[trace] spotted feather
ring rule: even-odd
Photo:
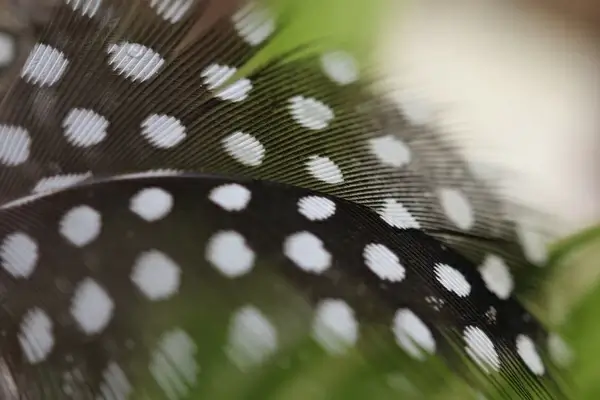
[[[316,54],[294,51],[250,68],[251,63],[294,18],[277,13],[262,3],[165,0],[70,0],[48,3],[53,12],[27,20],[32,44],[0,106],[0,148],[2,296],[1,391],[14,398],[189,398],[193,395],[244,399],[271,379],[282,392],[285,380],[265,373],[264,364],[311,365],[294,349],[307,341],[329,357],[352,352],[377,370],[427,373],[431,363],[441,359],[465,380],[492,398],[563,398],[565,389],[546,356],[547,332],[517,299],[538,283],[533,264],[543,264],[546,254],[523,237],[521,226],[510,219],[504,204],[443,139],[406,108],[401,110],[374,95],[365,69],[345,49],[327,49]],[[245,393],[211,383],[217,376],[243,380]],[[428,394],[444,392],[441,385],[416,385]]]

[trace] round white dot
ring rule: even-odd
[[[109,58],[109,63],[118,74],[123,75],[127,78],[133,81],[143,82],[152,78],[159,72],[165,61],[159,54],[152,49],[137,43],[121,42],[122,43],[110,45],[107,51]]]
[[[74,245],[78,247],[82,247],[90,243],[99,236],[101,229],[101,217],[99,213],[91,207],[82,205],[73,208],[64,215],[60,222],[59,227],[60,234],[68,240]]]
[[[536,375],[543,375],[545,372],[545,368],[541,358],[538,353],[536,349],[535,345],[532,339],[525,335],[518,335],[516,340],[516,344],[517,352],[523,361],[530,370]]]
[[[321,347],[329,353],[335,355],[345,353],[349,347],[353,346],[358,341],[358,324],[354,316],[354,312],[343,300],[328,299],[320,302],[316,309],[316,313],[312,328],[312,337]]]
[[[170,193],[167,192],[163,189],[154,187],[143,189],[139,192],[130,200],[130,210],[145,220],[151,222],[159,220],[167,216],[173,208],[173,198]]]
[[[341,170],[330,158],[314,155],[309,157],[309,158],[305,165],[311,175],[316,179],[323,182],[334,185],[344,183],[344,178]]]
[[[237,71],[236,68],[224,65],[216,64],[211,64],[204,69],[200,74],[203,79],[204,84],[208,87],[209,90],[214,90],[222,85],[234,76]]]
[[[132,282],[136,285],[147,298],[154,301],[163,300],[171,297],[179,291],[181,270],[179,266],[170,258],[162,252],[155,250],[151,250],[141,254],[135,261],[131,277]]]
[[[74,11],[80,12],[82,16],[85,16],[90,18],[94,17],[99,10],[102,2],[102,0],[66,0],[66,4],[70,6]]]
[[[302,96],[295,96],[290,98],[288,107],[292,117],[297,123],[306,128],[312,130],[322,130],[328,127],[334,116],[333,110],[328,106],[321,102],[313,98],[306,98]]]
[[[21,70],[21,77],[26,81],[33,84],[41,86],[51,86],[57,83],[65,73],[69,63],[64,53],[48,45],[37,43],[34,46]]]
[[[236,278],[246,274],[253,268],[255,257],[254,251],[250,248],[241,234],[233,231],[221,231],[212,236],[208,242],[206,249],[206,258],[220,273],[229,278]]]
[[[186,129],[178,119],[167,115],[152,114],[143,121],[141,125],[143,137],[147,140],[154,146],[160,149],[170,149],[180,144],[187,137]]]
[[[392,135],[386,135],[386,136],[370,139],[368,143],[370,151],[382,164],[396,168],[399,168],[407,165],[411,162],[412,154],[410,148],[401,140]]]
[[[170,23],[174,24],[180,21],[190,9],[193,4],[194,4],[194,0],[151,0],[150,4],[152,8],[156,11],[159,16]]]
[[[89,335],[97,334],[103,331],[109,323],[112,317],[114,309],[114,303],[106,291],[96,282],[92,278],[87,278],[79,283],[74,294],[70,309],[71,314],[83,332]]]
[[[232,18],[233,25],[235,29],[245,42],[253,46],[256,46],[264,42],[275,30],[275,21],[270,11],[266,8],[257,4],[257,2],[250,2],[234,14]]]
[[[326,75],[333,81],[341,85],[346,85],[355,82],[358,78],[359,74],[357,62],[349,53],[342,51],[333,51],[323,54],[321,57],[321,65]]]
[[[5,237],[0,248],[0,258],[3,269],[16,278],[29,278],[34,271],[38,261],[39,255],[39,251],[37,243],[28,235],[22,232],[14,232]]]
[[[17,166],[27,161],[30,155],[31,139],[29,132],[25,128],[9,125],[0,125],[0,162],[8,166]]]
[[[311,221],[322,221],[334,216],[336,209],[336,203],[327,198],[318,196],[307,196],[302,198],[298,202],[298,209],[301,214]]]
[[[467,326],[464,331],[463,334],[466,345],[466,353],[485,373],[489,373],[492,370],[498,371],[500,368],[500,361],[499,356],[492,341],[481,328],[473,326]]]
[[[401,229],[408,229],[412,228],[416,229],[420,229],[421,227],[419,223],[405,206],[399,201],[392,199],[385,199],[383,206],[379,211],[379,214],[384,221],[391,226]]]
[[[424,350],[428,353],[433,354],[436,349],[436,342],[430,330],[425,323],[410,310],[406,309],[401,309],[396,312],[394,319],[392,328],[397,344],[412,357],[419,360],[424,360],[426,356],[422,350]]]
[[[98,144],[106,138],[109,124],[108,120],[91,109],[76,108],[69,111],[69,112],[62,122],[65,138],[71,145],[87,148]]]
[[[396,96],[395,97],[407,121],[411,124],[419,126],[420,125],[425,125],[430,123],[434,120],[435,114],[431,104],[420,95],[408,91],[404,91]]]
[[[238,162],[244,165],[254,167],[259,166],[262,164],[265,154],[265,147],[254,137],[252,135],[241,132],[236,132],[222,139],[222,144],[226,152]]]
[[[215,93],[215,97],[225,101],[230,101],[235,103],[240,102],[248,98],[250,92],[253,87],[252,83],[248,78],[244,78],[236,81],[224,87]]]
[[[463,230],[467,230],[473,227],[475,220],[474,211],[469,200],[467,198],[462,192],[456,189],[446,188],[442,188],[438,192],[442,207],[448,219],[459,228]]]
[[[436,278],[441,285],[447,290],[454,293],[460,297],[465,297],[469,295],[471,291],[471,286],[470,284],[462,273],[456,269],[446,264],[440,263],[436,263],[434,267],[434,271]]]
[[[133,387],[122,368],[114,362],[111,362],[105,369],[102,374],[103,380],[100,386],[100,399],[112,399],[117,400],[130,398],[133,392]]]
[[[86,173],[74,174],[69,174],[57,175],[40,179],[33,189],[32,191],[35,193],[40,193],[58,190],[66,188],[77,184],[83,181],[92,177],[91,171]]]
[[[406,273],[404,266],[400,262],[398,256],[387,247],[385,245],[372,243],[364,247],[363,255],[366,266],[381,279],[394,282],[400,282],[404,280]]]
[[[4,68],[9,66],[15,60],[16,52],[16,44],[14,36],[6,32],[0,32],[0,67]]]
[[[565,367],[569,365],[573,362],[574,356],[571,349],[567,344],[558,334],[553,332],[549,334],[548,339],[548,348],[549,354],[552,360],[558,365],[562,367]]]
[[[479,269],[481,275],[488,289],[501,299],[505,300],[509,298],[514,287],[514,284],[511,272],[503,259],[495,255],[487,254]]]
[[[36,364],[45,360],[53,349],[55,342],[53,334],[53,325],[51,320],[47,314],[42,310],[38,308],[34,308],[26,313],[21,323],[18,337],[24,356],[30,364]]]
[[[536,265],[542,265],[547,261],[548,255],[546,238],[539,232],[530,229],[522,223],[517,223],[516,227],[516,231],[522,247],[524,254],[528,261]]]
[[[325,249],[322,241],[317,237],[311,233],[305,231],[290,235],[284,242],[284,254],[298,266],[305,271],[318,274],[325,272],[331,265],[332,258],[330,253]]]
[[[246,208],[251,199],[251,192],[243,186],[235,183],[230,184],[224,184],[212,190],[209,195],[210,200],[225,210],[233,212],[236,211],[241,211]]]
[[[197,378],[200,368],[196,360],[197,348],[196,344],[193,339],[184,331],[179,328],[175,328],[163,334],[151,356],[150,361],[149,370],[155,381],[161,388],[169,399],[176,399],[187,398],[190,394],[191,389],[197,382]]]
[[[277,332],[275,328],[267,318],[256,308],[252,306],[245,306],[234,313],[230,324],[228,336],[228,343],[226,349],[227,356],[239,369],[244,370],[262,363],[276,351],[278,346],[278,341]]]

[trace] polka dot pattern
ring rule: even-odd
[[[230,397],[234,385],[215,387],[209,381],[217,365],[225,378],[238,372],[312,365],[312,354],[286,354],[311,336],[321,358],[356,356],[371,360],[374,340],[395,371],[404,369],[405,355],[418,361],[443,354],[456,345],[484,369],[500,372],[510,385],[518,386],[517,366],[530,372],[536,395],[548,388],[549,365],[541,376],[531,349],[544,349],[541,325],[515,301],[529,282],[509,282],[509,278],[530,279],[525,256],[542,264],[545,259],[523,243],[523,251],[512,245],[518,237],[493,193],[474,179],[466,164],[434,129],[432,109],[413,93],[407,93],[400,109],[368,91],[355,58],[343,51],[268,61],[251,71],[248,62],[297,15],[274,22],[273,14],[256,3],[211,5],[185,0],[151,0],[140,3],[85,0],[69,0],[58,4],[39,21],[39,43],[22,52],[21,35],[7,35],[6,57],[28,58],[0,108],[0,271],[3,297],[8,299],[0,310],[3,340],[16,344],[0,360],[5,382],[13,377],[18,395],[35,397],[35,393],[82,398],[140,397],[140,382],[147,382],[168,399],[187,398],[198,389],[214,388],[213,397]],[[460,370],[464,358],[444,358],[451,370]],[[488,260],[486,255],[501,255],[507,270]],[[428,388],[419,386],[416,397],[429,397]],[[46,316],[30,318],[27,312],[38,309]],[[205,16],[209,29],[194,24]],[[462,337],[448,337],[445,332],[464,332]],[[455,230],[468,231],[468,236],[452,235]],[[483,247],[475,238],[488,237]],[[38,379],[42,368],[48,379]]]

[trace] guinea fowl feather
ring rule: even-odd
[[[9,67],[0,110],[0,327],[0,392],[8,399],[87,399],[286,398],[290,373],[329,364],[342,373],[345,359],[387,374],[429,378],[414,385],[429,397],[445,392],[442,371],[449,370],[489,398],[567,398],[567,386],[548,352],[549,332],[521,303],[538,283],[547,254],[523,235],[518,224],[509,218],[503,200],[474,174],[452,145],[430,128],[416,124],[399,108],[371,90],[372,80],[348,50],[333,48],[299,57],[294,50],[245,73],[244,67],[290,22],[262,3],[237,1],[149,0],[71,0],[49,3],[51,12],[26,19],[25,34],[15,33],[16,53],[27,55]],[[343,399],[363,393],[390,399],[389,382],[360,368],[347,374],[364,385]],[[277,388],[266,397],[261,391],[269,381]],[[16,2],[23,12],[30,2]]]

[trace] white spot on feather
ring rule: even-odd
[[[35,193],[40,193],[54,191],[66,188],[77,184],[87,179],[93,177],[91,172],[86,173],[57,175],[49,177],[43,178],[36,184],[32,191]]]
[[[493,342],[485,332],[481,328],[474,326],[467,326],[463,332],[464,339],[466,344],[466,352],[469,357],[486,373],[490,373],[491,369],[497,371],[500,369],[500,359]]]
[[[348,304],[341,300],[327,299],[320,302],[316,309],[316,313],[312,328],[312,336],[317,343],[330,354],[341,354],[345,353],[347,349],[355,344],[358,339],[358,324],[354,316],[354,313]]]
[[[31,51],[24,65],[21,70],[21,77],[29,83],[41,86],[51,86],[57,83],[65,73],[69,63],[64,53],[48,45],[37,43]]]
[[[436,342],[431,332],[425,323],[410,310],[406,309],[401,309],[396,312],[394,319],[392,328],[398,345],[404,349],[408,354],[416,359],[421,360],[425,360],[425,355],[422,350],[431,354],[435,352],[436,348]]]
[[[236,278],[246,274],[251,270],[254,264],[255,256],[254,252],[248,245],[244,237],[240,234],[234,231],[221,231],[212,236],[209,241],[206,248],[206,259],[221,273],[227,277],[232,278]]]
[[[344,178],[341,169],[337,164],[327,157],[321,156],[311,155],[305,165],[311,175],[318,180],[333,185],[344,183]]]
[[[404,280],[406,275],[406,271],[404,267],[400,262],[398,256],[385,245],[372,243],[365,246],[363,253],[365,263],[370,270],[381,279],[393,282],[400,282]]]
[[[328,106],[321,102],[313,98],[306,98],[302,96],[295,96],[290,98],[288,108],[293,119],[299,124],[305,128],[312,130],[322,130],[328,127],[334,116],[333,110]]]
[[[252,135],[238,131],[222,139],[222,144],[226,152],[237,161],[246,166],[256,167],[262,164],[265,154],[265,149],[261,142]]]
[[[180,120],[174,117],[162,114],[152,114],[143,121],[141,125],[142,131],[142,135],[154,146],[160,149],[170,149],[180,144],[187,136],[186,130]]]
[[[298,266],[305,271],[318,274],[325,272],[331,265],[332,258],[330,253],[326,250],[321,240],[313,234],[305,231],[293,234],[286,238],[284,242],[284,254]]]
[[[135,261],[131,277],[131,279],[146,297],[151,300],[156,301],[163,300],[172,297],[178,290],[180,286],[181,277],[181,269],[174,261],[162,252],[155,250],[151,250],[141,254]]]
[[[34,271],[38,261],[39,255],[39,249],[37,243],[28,235],[23,232],[14,232],[5,237],[0,248],[0,257],[3,269],[16,278],[29,278]]]
[[[173,207],[173,199],[172,195],[163,189],[156,187],[142,189],[130,201],[130,210],[148,222],[154,222],[166,217],[169,214]]]
[[[336,208],[335,202],[327,198],[318,196],[307,196],[301,198],[298,202],[298,209],[301,214],[311,221],[322,221],[331,217],[335,214]]]
[[[253,46],[257,46],[266,40],[275,30],[275,21],[270,11],[266,8],[257,4],[256,2],[250,2],[233,15],[232,19],[234,27],[240,36],[249,44]]]
[[[235,183],[230,184],[224,184],[212,190],[209,195],[209,199],[214,203],[218,205],[225,210],[230,211],[241,211],[245,209],[250,201],[251,197],[251,192],[243,186]]]
[[[89,206],[82,205],[73,208],[64,215],[59,224],[59,233],[77,247],[82,247],[90,243],[98,237],[101,230],[101,215],[95,210]]]
[[[123,42],[109,46],[107,52],[109,55],[109,63],[117,73],[121,74],[135,82],[144,82],[154,77],[159,72],[165,61],[159,54],[150,48],[136,43]]]
[[[45,360],[53,349],[55,342],[53,334],[53,325],[48,315],[42,310],[38,308],[34,308],[26,313],[21,323],[21,328],[18,337],[24,356],[30,364],[36,364]]]
[[[341,85],[346,85],[355,82],[358,78],[359,75],[357,62],[350,54],[344,51],[332,51],[322,55],[320,61],[324,72],[331,80]]]
[[[109,323],[112,317],[114,309],[114,303],[108,294],[97,282],[90,278],[86,278],[78,284],[73,297],[70,309],[71,314],[83,332],[89,335],[93,335],[101,333]]]
[[[155,10],[160,17],[173,24],[174,24],[180,21],[190,9],[193,4],[194,4],[194,0],[151,0],[150,4]]]
[[[245,306],[237,311],[233,316],[230,324],[226,352],[229,358],[239,369],[244,370],[262,363],[273,354],[277,350],[278,342],[277,332],[275,328],[267,318],[256,307],[250,306]]]
[[[10,167],[16,166],[22,164],[27,161],[30,155],[31,138],[27,129],[17,126],[1,124],[0,127],[0,162]]]
[[[62,126],[64,130],[64,134],[67,141],[73,145],[85,148],[98,144],[106,138],[109,124],[108,120],[91,109],[75,108],[70,110],[62,122]]]
[[[169,400],[177,400],[188,396],[192,387],[196,384],[200,367],[196,361],[197,347],[193,339],[184,331],[179,328],[175,328],[162,335],[157,346],[152,355],[149,367],[150,372]]]

